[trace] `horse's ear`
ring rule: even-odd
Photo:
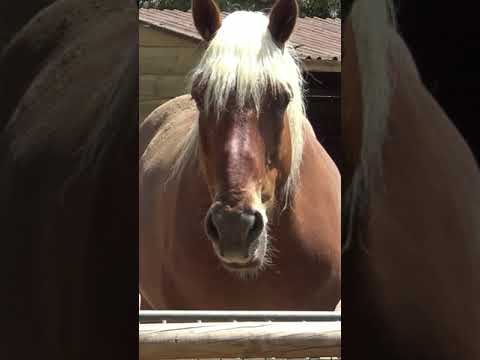
[[[215,34],[221,25],[221,19],[219,7],[217,5],[214,0],[192,0],[192,13],[195,26],[197,30],[204,40],[209,41],[213,38]]]
[[[273,7],[270,13],[269,24],[268,28],[274,40],[278,45],[282,47],[291,35],[294,29],[296,22],[298,16],[299,10],[298,4],[296,0],[278,0]]]

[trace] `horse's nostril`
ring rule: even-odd
[[[256,240],[263,230],[264,224],[263,218],[261,214],[257,211],[255,211],[253,220],[252,225],[248,233],[248,238],[249,242]]]
[[[214,223],[212,217],[213,217],[210,213],[206,220],[206,226],[207,234],[213,239],[217,240],[219,239],[219,235],[218,230]]]

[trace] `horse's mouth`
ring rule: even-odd
[[[249,261],[245,262],[238,262],[224,261],[220,255],[219,259],[224,269],[233,274],[239,278],[245,280],[252,279],[256,279],[264,268],[269,265],[269,258],[267,252],[267,245],[265,240],[260,242],[260,243],[254,251],[252,257]]]
[[[246,263],[236,263],[226,262],[222,261],[223,266],[229,270],[234,271],[253,270],[258,269],[261,267],[262,263],[260,259],[259,258],[255,258],[250,261]]]
[[[228,263],[221,261],[222,264],[225,269],[236,277],[242,280],[253,280],[257,278],[260,272],[263,267],[262,259],[256,259],[244,264]]]
[[[248,251],[250,255],[247,257],[241,257],[237,258],[225,257],[218,244],[216,241],[211,241],[215,253],[222,267],[229,272],[239,276],[241,279],[256,278],[259,272],[265,268],[266,266],[270,264],[270,260],[268,252],[269,246],[267,240],[267,236],[265,231],[263,231],[259,238],[250,244]]]

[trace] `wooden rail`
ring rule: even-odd
[[[339,357],[341,346],[341,321],[328,322],[324,321],[306,322],[269,322],[177,323],[139,324],[140,360],[201,358],[257,358],[266,357],[289,358],[318,357]]]

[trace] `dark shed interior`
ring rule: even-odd
[[[340,99],[341,89],[341,72],[310,72],[304,76],[307,82],[306,88],[307,115],[315,131],[318,140],[330,155],[339,168],[341,164],[340,140],[341,142],[341,103]]]

